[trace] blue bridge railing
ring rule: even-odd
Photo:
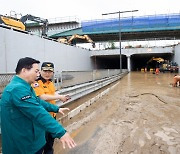
[[[126,18],[121,18],[120,23],[122,33],[123,32],[143,31],[147,31],[166,30],[180,30],[180,14],[170,14],[168,15],[156,15],[146,16],[134,17],[134,16]],[[85,32],[97,33],[118,32],[119,30],[119,18],[111,18],[113,19],[87,21],[83,21],[82,24],[82,31]]]

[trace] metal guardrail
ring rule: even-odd
[[[58,90],[62,88],[73,87],[71,86],[79,85],[84,83],[88,83],[92,81],[96,81],[97,80],[106,78],[115,75],[119,74],[119,70],[117,69],[102,69],[102,70],[84,71],[64,71],[60,73],[55,73],[53,80],[54,84],[55,82],[56,90]],[[5,87],[11,80],[15,74],[16,73],[1,73],[0,76],[0,95],[3,91],[3,90]],[[128,70],[123,70],[123,72],[127,71]]]
[[[120,82],[118,82],[112,86],[108,88],[107,88],[101,92],[99,93],[95,96],[85,102],[77,107],[73,109],[69,112],[67,113],[69,114],[63,115],[65,116],[59,118],[59,119],[57,120],[61,122],[66,121],[72,118],[78,114],[87,107],[96,102],[98,99],[102,97],[106,94],[111,90],[115,88],[118,84]]]
[[[63,106],[79,98],[81,98],[81,97],[86,95],[99,89],[116,81],[124,76],[128,73],[128,71],[124,71],[123,73],[116,75],[110,76],[112,77],[108,77],[101,79],[97,80],[87,83],[79,84],[81,85],[76,85],[72,87],[64,88],[58,91],[60,93],[58,94],[66,95],[70,95],[71,99],[69,100],[65,103],[63,103],[59,101],[57,101],[57,105],[59,106]]]
[[[81,21],[79,20],[81,19],[77,18],[77,16],[65,16],[67,17],[63,17],[49,18],[48,20],[49,24],[59,23],[70,22],[74,21],[79,22]]]
[[[101,79],[115,75],[119,74],[120,72],[120,70],[118,69],[99,69],[101,70],[84,71],[63,71],[59,74],[55,74],[54,78],[54,82],[56,86],[57,90],[60,90],[58,89],[68,87],[76,85],[93,81],[100,79]],[[124,69],[121,71],[124,72],[128,70]]]

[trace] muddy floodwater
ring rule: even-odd
[[[62,145],[57,139],[54,146],[55,150],[55,154],[122,154],[180,154],[180,87],[172,87],[171,84],[172,83],[174,74],[168,73],[161,73],[157,75],[150,73],[133,72],[128,74],[123,78],[117,82],[115,87],[107,94],[99,99],[93,104],[68,121],[68,124],[63,124],[77,143],[77,147],[72,149],[62,149]]]

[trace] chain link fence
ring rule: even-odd
[[[11,80],[15,74],[16,73],[2,73],[4,74],[0,74],[0,94],[1,94],[3,90],[6,86]]]

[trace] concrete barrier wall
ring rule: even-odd
[[[71,70],[75,71],[92,70],[92,63],[90,57],[90,51],[82,48],[79,48],[67,45],[50,40],[45,39],[37,36],[18,32],[13,30],[2,28],[0,26],[0,73],[9,73],[14,72],[17,62],[20,58],[28,56],[40,60],[41,62],[46,61],[50,61],[54,62],[55,66],[55,71]]]
[[[174,51],[175,49],[174,54],[174,61],[177,62],[177,63],[180,67],[180,44],[176,46],[175,45]]]
[[[171,47],[155,47],[151,48],[138,48],[122,49],[121,51],[122,55],[130,56],[134,54],[147,54],[162,53],[173,53],[173,48]],[[119,49],[113,49],[109,50],[98,50],[92,51],[92,52],[91,56],[106,55],[119,55]]]

